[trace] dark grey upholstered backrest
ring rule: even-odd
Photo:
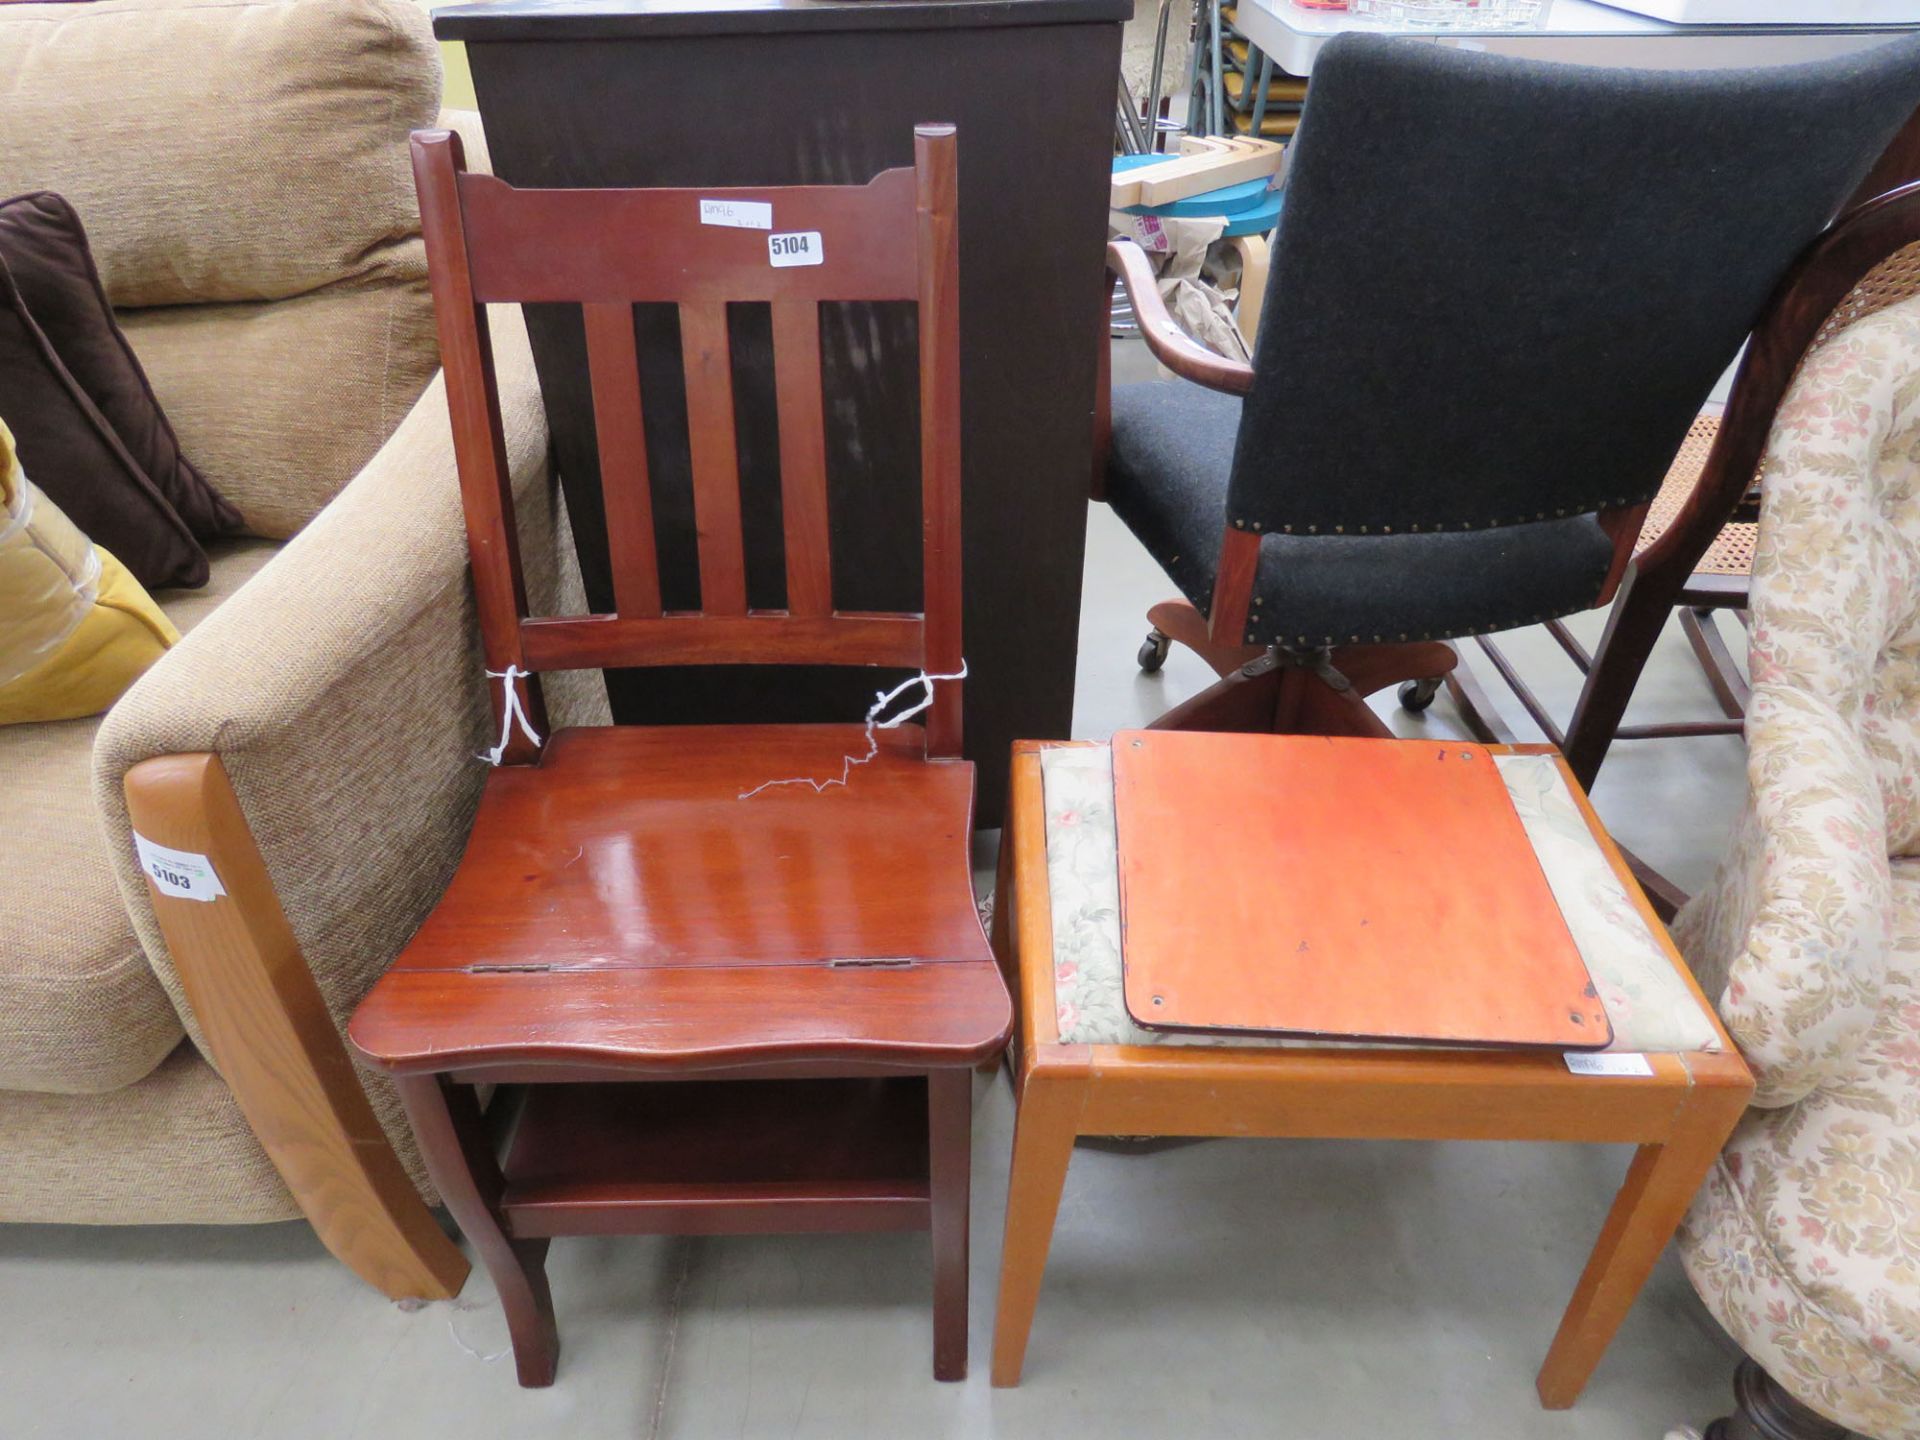
[[[1239,432],[1227,508],[1231,524],[1299,535],[1476,529],[1586,513],[1651,497],[1697,412],[1792,261],[1833,216],[1920,101],[1920,39],[1906,39],[1838,60],[1762,69],[1660,72],[1541,63],[1350,33],[1322,51],[1293,153],[1249,394]]]

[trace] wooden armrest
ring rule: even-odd
[[[1224,393],[1245,396],[1252,386],[1254,372],[1251,365],[1216,354],[1197,343],[1180,328],[1167,309],[1144,251],[1133,241],[1111,241],[1107,248],[1107,269],[1119,278],[1128,295],[1142,336],[1151,353],[1171,371],[1182,378]]]
[[[147,882],[156,918],[210,1052],[255,1133],[325,1246],[363,1279],[393,1299],[449,1299],[459,1293],[470,1265],[428,1211],[380,1125],[281,905],[223,762],[215,753],[198,752],[151,757],[127,770],[123,784],[133,830],[148,841],[203,857],[221,889],[199,900],[162,891],[150,875]]]

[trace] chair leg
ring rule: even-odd
[[[1714,610],[1703,607],[1682,607],[1676,611],[1683,630],[1725,716],[1735,720],[1744,718],[1750,690],[1737,668],[1718,626]]]
[[[933,1371],[936,1381],[964,1380],[967,1371],[970,1174],[972,1115],[972,1069],[959,1067],[929,1073],[929,1137],[931,1216],[934,1281],[933,1315],[934,1347]]]
[[[1641,887],[1659,919],[1669,925],[1690,897],[1678,886],[1625,846],[1618,846],[1636,881]]]
[[[1236,326],[1250,354],[1254,348],[1262,312],[1270,268],[1270,255],[1267,241],[1260,234],[1230,237],[1226,243],[1236,251],[1241,261],[1241,281],[1235,316]],[[1257,118],[1252,133],[1259,137],[1260,127]],[[1271,62],[1263,59],[1263,76]]]
[[[1590,792],[1636,685],[1669,614],[1679,584],[1671,577],[1648,574],[1631,565],[1610,609],[1603,634],[1565,734],[1562,751],[1579,784]]]
[[[1392,738],[1393,731],[1369,707],[1363,697],[1403,680],[1442,676],[1452,671],[1458,658],[1450,646],[1438,643],[1339,646],[1328,654],[1328,663],[1347,680],[1341,689],[1316,671],[1263,652],[1222,675],[1221,680],[1153,721],[1152,729]],[[1151,617],[1166,634],[1182,620],[1169,605],[1151,611]]]
[[[1149,623],[1162,634],[1194,651],[1219,676],[1224,677],[1265,653],[1264,646],[1218,646],[1211,641],[1207,619],[1187,600],[1174,600],[1155,605],[1148,613]]]
[[[992,1385],[1005,1388],[1018,1385],[1076,1133],[1082,1093],[1079,1086],[1030,1072],[1018,1105],[994,1335]]]
[[[1366,697],[1407,680],[1439,679],[1454,670],[1460,661],[1457,652],[1447,642],[1410,642],[1393,644],[1357,644],[1335,648],[1330,658],[1333,667],[1346,677],[1356,695]]]
[[[1223,76],[1223,51],[1225,43],[1221,10],[1221,0],[1209,0],[1212,22],[1210,56],[1211,78],[1210,103],[1211,109],[1209,134],[1222,135],[1229,133],[1225,115]]]
[[[1445,684],[1469,731],[1481,744],[1518,744],[1518,738],[1507,725],[1471,666],[1456,650],[1457,666],[1445,676]]]
[[[1015,941],[1015,883],[1013,877],[1014,840],[1011,815],[1002,829],[996,867],[996,878],[989,944],[1018,1014],[1021,990]],[[981,1074],[995,1075],[1004,1067],[1016,1085],[1019,1073],[1022,1038],[1017,1024],[1005,1050],[980,1066]]]
[[[450,1212],[479,1254],[494,1282],[506,1315],[520,1385],[531,1388],[550,1386],[555,1379],[558,1351],[557,1326],[544,1264],[549,1241],[511,1238],[498,1207],[504,1184],[472,1089],[438,1076],[396,1076],[396,1085],[430,1173]]]
[[[1197,730],[1239,733],[1267,733],[1273,730],[1276,701],[1279,695],[1284,668],[1256,661],[1231,672],[1211,686],[1160,716],[1149,728],[1168,730]]]
[[[1537,1391],[1546,1409],[1566,1409],[1576,1401],[1674,1232],[1744,1109],[1746,1092],[1742,1087],[1697,1085],[1666,1142],[1639,1146],[1537,1377]]]
[[[1013,944],[1013,919],[1014,891],[1013,868],[1013,827],[1010,818],[1001,830],[996,863],[996,873],[992,912],[988,938],[990,947],[1010,992],[1018,995],[1018,979]]]

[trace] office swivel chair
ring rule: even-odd
[[[1109,268],[1129,290],[1148,348],[1187,383],[1103,387],[1094,485],[1186,597],[1154,608],[1142,665],[1152,669],[1173,640],[1193,647],[1222,679],[1156,722],[1163,727],[1387,735],[1364,695],[1406,681],[1433,683],[1456,664],[1448,641],[1604,606],[1626,576],[1644,515],[1696,415],[1797,257],[1816,239],[1920,103],[1920,38],[1809,65],[1693,72],[1563,66],[1350,33],[1324,48],[1293,155],[1260,333],[1251,366],[1208,353],[1180,334],[1158,299],[1144,254],[1126,241],[1109,246]]]

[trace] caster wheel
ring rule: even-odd
[[[1170,638],[1156,629],[1150,631],[1137,654],[1137,665],[1142,672],[1150,674],[1160,671],[1170,651]]]
[[[1398,689],[1398,701],[1402,708],[1413,713],[1422,713],[1431,706],[1443,682],[1439,677],[1404,682]]]

